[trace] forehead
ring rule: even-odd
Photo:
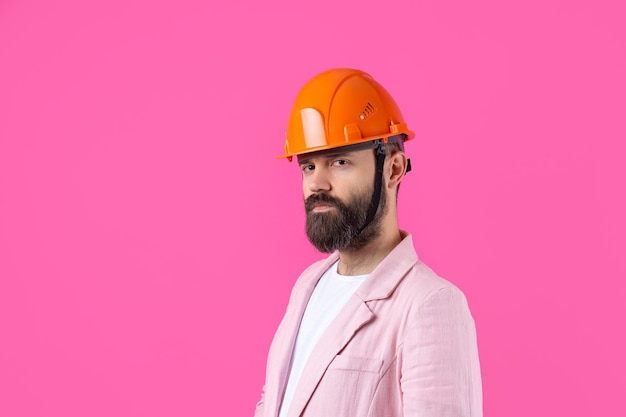
[[[318,151],[300,155],[298,155],[298,163],[300,164],[317,158],[321,158],[325,159],[340,156],[354,155],[361,154],[367,154],[367,151],[374,149],[377,146],[370,142],[340,147],[331,149],[323,150]]]

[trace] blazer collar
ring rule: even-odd
[[[403,239],[377,267],[359,288],[343,309],[327,329],[311,354],[304,369],[297,387],[288,415],[292,417],[300,416],[327,368],[337,354],[345,347],[360,328],[373,319],[375,315],[368,306],[367,301],[382,299],[389,297],[409,270],[418,260],[413,245],[411,235],[401,231]],[[338,254],[334,253],[311,271],[298,292],[298,310],[293,312],[294,318],[290,326],[290,331],[297,333],[301,318],[309,298],[321,276],[338,258]],[[295,337],[284,346],[284,353],[289,358],[295,341]],[[283,372],[283,377],[280,382],[281,392],[286,383],[287,372]]]
[[[356,295],[364,301],[369,301],[377,299],[383,299],[389,297],[406,274],[418,261],[418,257],[414,248],[411,234],[404,231],[400,231],[402,238],[401,242],[394,248],[372,272],[368,278],[357,290]],[[306,303],[308,300],[319,280],[326,270],[340,258],[338,252],[334,252],[324,260],[321,261],[304,273],[300,285],[294,289],[294,296]]]
[[[359,288],[356,293],[362,300],[366,302],[372,300],[388,298],[392,293],[409,270],[419,261],[413,245],[411,234],[401,231],[402,240],[382,261]]]

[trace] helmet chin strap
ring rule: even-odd
[[[365,221],[356,234],[358,235],[373,221],[379,206],[382,189],[384,163],[386,154],[385,144],[381,139],[375,149],[376,157],[376,170],[373,195],[369,206]]]
[[[364,224],[359,229],[355,236],[360,234],[374,219],[379,206],[383,183],[384,162],[386,158],[386,146],[384,140],[375,140],[376,168],[374,188],[373,196],[372,196]],[[388,142],[398,143],[402,151],[404,150],[403,142],[404,142],[405,135],[400,135],[389,138]],[[411,169],[410,159],[407,159],[407,166],[406,173],[408,173]]]

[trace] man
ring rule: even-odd
[[[463,294],[451,283],[439,277],[418,259],[413,247],[411,235],[399,229],[396,208],[399,184],[410,167],[402,143],[414,136],[405,123],[398,107],[387,91],[365,72],[349,69],[333,69],[320,74],[308,82],[299,93],[289,120],[284,157],[297,157],[302,172],[307,234],[312,244],[330,256],[306,269],[295,284],[285,315],[278,328],[269,353],[264,391],[254,417],[388,417],[405,416],[428,417],[482,417],[482,390],[474,323]]]

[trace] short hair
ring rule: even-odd
[[[397,152],[401,151],[404,152],[404,143],[402,142],[391,142],[391,141],[385,144],[385,150],[386,158],[391,156]],[[396,199],[399,192],[400,184],[399,182],[398,185],[396,189]]]
[[[397,142],[388,142],[385,146],[386,156],[390,156],[399,151],[404,151],[403,146],[403,145]]]

